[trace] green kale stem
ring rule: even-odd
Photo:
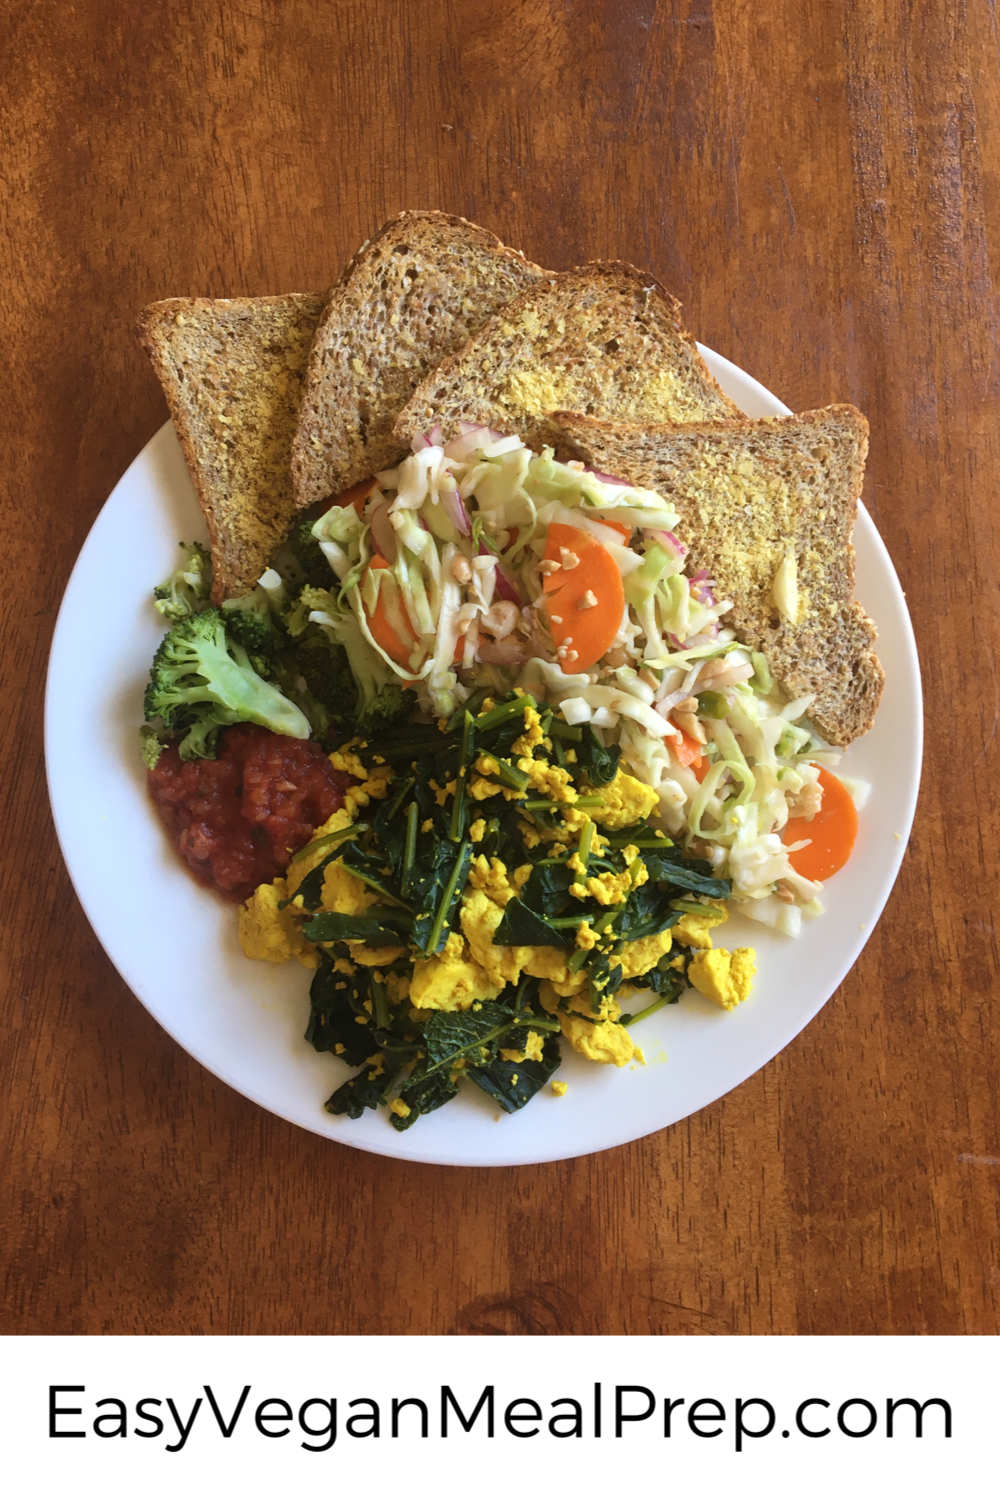
[[[458,882],[466,856],[471,846],[469,839],[463,839],[442,897],[438,906],[427,944],[423,951],[427,955],[432,955],[437,952],[449,909],[456,893]]]
[[[450,826],[450,837],[455,843],[460,841],[464,831],[467,777],[474,739],[474,718],[467,710],[464,715],[459,764],[456,780],[456,790],[453,801]]]
[[[404,801],[416,784],[416,777],[412,777],[404,782],[387,815],[388,821],[392,821],[396,817],[400,810]]]
[[[630,1027],[643,1020],[671,1002],[671,996],[658,996],[656,1000],[636,1015],[620,1016],[620,1024]]]
[[[703,902],[683,898],[670,901],[671,910],[701,916],[708,915],[719,917],[724,915],[723,908]]]
[[[368,831],[370,825],[363,823],[357,823],[325,835],[303,847],[295,853],[292,860],[298,860],[307,854],[328,848],[333,844],[348,837],[353,837]]]
[[[585,872],[588,865],[595,827],[593,820],[588,820],[581,831],[578,843],[577,853]]]
[[[407,813],[407,825],[403,859],[400,881],[400,890],[403,896],[408,895],[410,878],[415,858],[419,813],[419,805],[415,802],[410,804]]]
[[[490,755],[497,767],[496,778],[500,783],[518,791],[522,791],[529,785],[529,775],[514,767],[511,762],[506,759]]]
[[[397,894],[363,870],[345,862],[343,866],[348,872],[383,896],[392,903],[397,904],[412,914],[414,909]]]
[[[475,728],[477,733],[492,730],[515,716],[524,714],[526,709],[537,707],[536,700],[530,695],[524,694],[512,701],[495,708],[488,713],[479,716],[475,721]]]

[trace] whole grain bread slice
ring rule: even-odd
[[[422,382],[400,414],[394,432],[401,443],[439,423],[446,440],[457,434],[461,420],[520,435],[529,446],[538,446],[547,440],[546,414],[560,408],[623,421],[690,421],[733,416],[738,411],[710,375],[693,339],[682,324],[680,305],[650,275],[622,262],[595,262],[557,275],[513,299],[458,351]]]
[[[435,211],[406,211],[387,223],[358,251],[326,303],[310,357],[292,456],[292,471],[297,503],[301,508],[341,492],[368,475],[396,463],[407,448],[392,435],[395,419],[425,374],[467,341],[500,306],[549,275],[488,231],[464,219]]]
[[[290,471],[290,454],[308,354],[324,302],[322,294],[289,294],[281,296],[239,299],[174,298],[147,305],[138,320],[136,332],[164,388],[175,427],[204,512],[211,542],[214,602],[248,593],[289,531],[295,508]]]
[[[885,677],[873,647],[877,629],[854,599],[855,557],[851,539],[867,454],[868,422],[852,405],[835,405],[795,416],[679,425],[623,425],[563,411],[553,415],[562,443],[587,463],[670,497],[679,513],[678,535],[688,548],[686,572],[704,569],[715,582],[717,596],[734,600],[726,620],[741,641],[765,654],[772,671],[792,697],[816,694],[808,715],[830,744],[845,746],[872,727]],[[794,558],[794,587],[789,561]]]

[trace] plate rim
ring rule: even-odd
[[[901,638],[915,695],[912,723],[915,749],[913,774],[896,858],[887,862],[887,873],[876,907],[871,907],[865,939],[838,972],[836,981],[763,1062],[754,1060],[747,1072],[679,1117],[651,1128],[644,1124],[597,1145],[586,1145],[579,1152],[520,1152],[472,1159],[437,1149],[421,1153],[418,1139],[412,1142],[416,1148],[402,1153],[397,1146],[413,1138],[399,1135],[386,1125],[384,1141],[332,1133],[319,1104],[316,1123],[289,1113],[288,1107],[268,1095],[267,1087],[252,1086],[176,1033],[161,1009],[143,996],[141,980],[94,908],[74,849],[70,821],[65,812],[58,768],[57,739],[60,729],[55,692],[76,590],[80,587],[101,517],[120,489],[129,484],[138,470],[156,459],[173,434],[169,418],[151,437],[124,471],[93,522],[75,561],[62,598],[50,648],[46,679],[44,723],[45,761],[49,797],[58,843],[77,898],[107,957],[129,989],[173,1041],[217,1079],[276,1116],[327,1140],[391,1159],[422,1165],[506,1167],[573,1159],[622,1146],[680,1123],[739,1087],[787,1047],[838,991],[872,935],[897,880],[908,844],[919,793],[923,750],[922,682],[915,637],[905,597],[887,548],[865,506],[859,501],[858,521],[864,528],[864,545],[872,549],[896,596],[894,601],[903,626]],[[752,395],[774,415],[792,413],[765,386],[732,362],[701,344],[697,345],[713,374],[740,386],[744,397]]]

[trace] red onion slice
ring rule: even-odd
[[[494,572],[495,576],[495,592],[498,597],[513,603],[520,608],[522,604],[522,597],[515,583],[505,569],[496,561]],[[480,540],[478,556],[495,556],[484,543]]]
[[[676,552],[679,557],[684,557],[687,551],[686,547],[676,536],[673,532],[662,530],[646,530],[644,535],[667,546]]]
[[[396,534],[389,517],[390,501],[383,501],[373,509],[370,519],[372,537],[380,555],[392,566],[396,561],[398,554]]]
[[[506,435],[481,424],[474,424],[463,421],[459,421],[459,432],[464,436],[481,436],[482,447],[499,440]]]
[[[713,607],[716,602],[714,594],[714,585],[709,578],[707,570],[699,569],[689,580],[690,592],[695,599],[707,607]]]
[[[443,447],[445,456],[458,462],[467,463],[477,451],[500,439],[505,435],[487,427],[462,421],[459,425],[461,435],[453,439]]]
[[[630,487],[629,482],[625,479],[607,474],[590,467],[585,466],[584,472],[589,473],[600,482],[608,485],[626,487]]]
[[[513,602],[520,608],[522,601],[521,594],[510,577],[498,563],[495,569],[495,592],[499,598]]]
[[[438,423],[435,423],[426,436],[427,445],[442,446],[443,436],[442,429]]]
[[[514,638],[509,638],[496,642],[488,642],[481,638],[478,648],[478,656],[481,661],[491,664],[504,665],[522,665],[526,659],[519,643]]]
[[[450,493],[445,493],[440,497],[443,510],[449,519],[462,536],[470,536],[472,531],[471,522],[459,492],[456,488]]]

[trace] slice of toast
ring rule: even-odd
[[[236,597],[251,591],[274,551],[287,535],[296,511],[290,473],[290,454],[307,358],[324,300],[322,295],[290,294],[282,296],[239,299],[176,298],[149,304],[139,317],[136,332],[163,386],[175,427],[207,521],[213,564],[213,601]]]
[[[297,503],[301,508],[341,492],[375,472],[395,464],[407,448],[392,435],[395,418],[425,375],[470,338],[497,309],[548,274],[488,231],[461,218],[434,211],[401,212],[360,249],[329,296],[312,349],[292,456],[292,471]]]
[[[678,534],[688,548],[686,572],[704,569],[715,582],[717,597],[733,599],[733,610],[724,618],[742,642],[764,653],[772,670],[792,697],[816,694],[808,715],[831,745],[845,746],[872,727],[885,677],[872,647],[878,632],[854,599],[855,561],[851,537],[861,491],[869,424],[852,405],[837,405],[795,416],[676,426],[617,424],[567,412],[553,414],[563,441],[579,457],[599,469],[653,489],[672,500],[680,515]],[[794,555],[796,580],[789,597],[790,569],[785,561]]]
[[[710,375],[694,341],[681,324],[680,305],[651,276],[625,263],[596,262],[559,274],[513,299],[474,337],[421,383],[399,416],[394,432],[401,443],[439,423],[446,440],[457,434],[461,420],[520,435],[529,446],[538,447],[547,440],[546,414],[560,408],[622,421],[691,421],[733,416],[738,411]]]

